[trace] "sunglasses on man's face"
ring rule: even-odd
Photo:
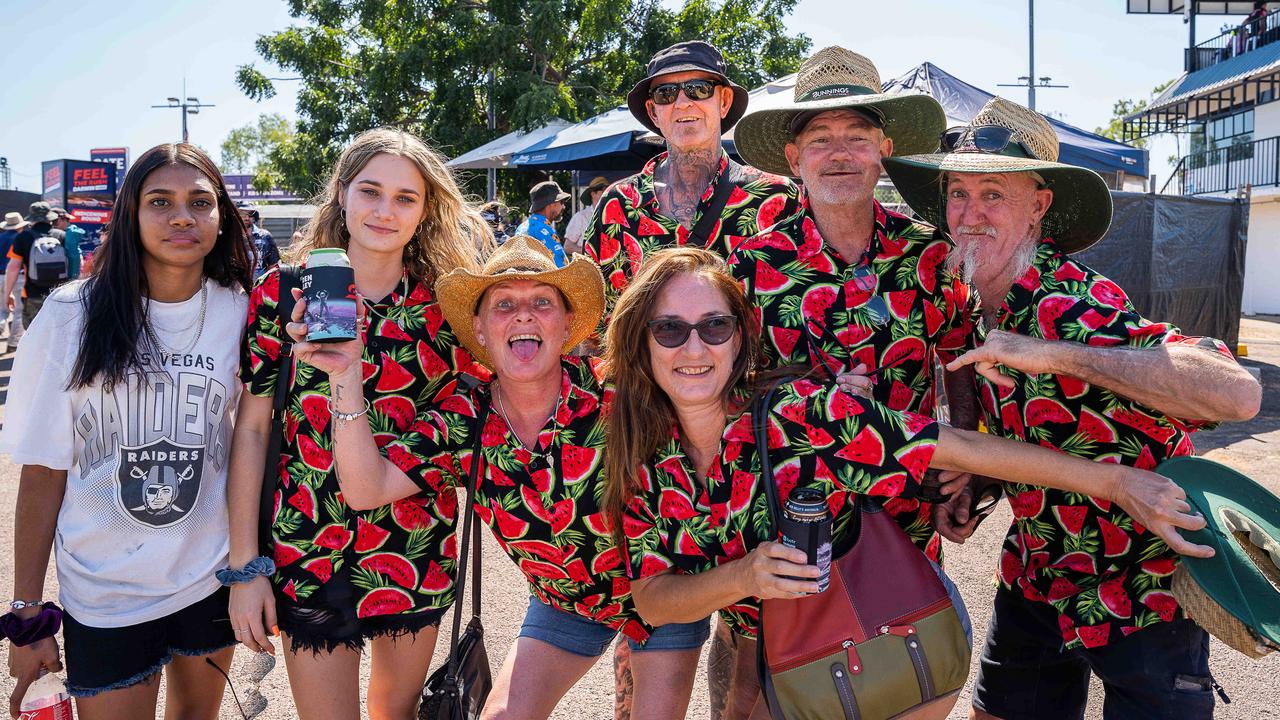
[[[677,83],[663,83],[650,88],[650,97],[656,105],[665,105],[675,103],[681,90],[691,100],[698,101],[705,100],[713,96],[716,88],[723,83],[716,80],[702,79],[695,79]]]
[[[1014,131],[1005,127],[993,125],[979,125],[977,126],[958,126],[947,129],[940,135],[940,150],[945,153],[954,152],[961,148],[967,143],[972,143],[973,147],[981,152],[991,154],[1001,153],[1012,143],[1022,150],[1029,159],[1036,157],[1025,144],[1013,140]]]
[[[679,348],[687,342],[692,331],[696,330],[701,341],[708,345],[720,345],[728,341],[733,335],[737,326],[737,318],[729,315],[719,315],[706,318],[693,324],[678,319],[668,318],[655,320],[648,323],[650,333],[659,344],[667,348]]]

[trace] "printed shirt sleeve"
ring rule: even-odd
[[[816,458],[812,476],[819,482],[827,482],[846,492],[885,497],[914,497],[936,447],[939,431],[937,423],[930,418],[908,412],[892,410],[880,403],[847,394],[832,385],[800,380],[789,384],[774,403],[770,418],[770,447],[783,443],[796,447],[812,447]]]
[[[67,288],[47,299],[39,316],[27,330],[13,364],[5,410],[5,420],[0,439],[0,451],[8,454],[14,464],[38,465],[57,470],[70,470],[74,463],[74,396],[66,387],[81,332],[80,325],[68,310],[79,311],[77,296]],[[68,344],[63,339],[69,332],[74,339]]]
[[[1143,317],[1134,309],[1123,289],[1106,277],[1094,276],[1088,279],[1088,291],[1081,296],[1046,295],[1038,300],[1035,317],[1038,333],[1042,338],[1073,340],[1097,347],[1116,347],[1151,348],[1166,344],[1192,345],[1216,351],[1234,360],[1234,356],[1223,342],[1213,338],[1184,336],[1178,328],[1170,323],[1154,322]],[[1219,422],[1176,418],[1160,413],[1185,430],[1205,430],[1217,427]],[[1069,275],[1080,267],[1068,259],[1057,271],[1057,275]]]
[[[278,269],[274,268],[260,277],[250,294],[247,320],[244,338],[242,345],[240,375],[249,393],[261,397],[270,397],[274,394],[280,355],[282,333],[278,318],[277,301],[278,303],[280,277]]]
[[[652,487],[652,477],[647,467],[642,469],[642,489],[625,507],[622,521],[627,563],[627,574],[633,581],[669,572],[675,568],[674,553],[665,543],[664,534],[658,526],[659,511],[656,505],[660,496]]]
[[[434,493],[459,485],[459,476],[465,474],[471,461],[470,452],[476,433],[480,431],[474,404],[468,396],[460,393],[452,395],[418,415],[409,429],[383,448],[383,454],[424,492]]]

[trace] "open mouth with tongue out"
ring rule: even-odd
[[[512,336],[508,341],[508,345],[511,349],[513,354],[522,362],[527,362],[533,359],[542,345],[542,339],[540,335],[529,333],[525,333]]]

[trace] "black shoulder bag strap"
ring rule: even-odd
[[[733,182],[730,177],[738,166],[729,158],[723,172],[719,176],[715,193],[702,213],[690,233],[691,238],[696,241],[698,247],[707,248],[712,230],[719,219],[726,205],[734,186]]]
[[[769,538],[775,541],[778,531],[778,519],[781,514],[781,504],[773,472],[768,443],[768,418],[776,389],[790,378],[780,378],[771,383],[767,391],[758,395],[752,407],[752,425],[761,466],[760,480],[764,485],[768,508],[769,521],[767,525]],[[763,624],[764,615],[761,611],[758,621],[757,644],[757,670],[762,696],[773,720],[784,720],[771,680],[766,660]]]
[[[457,568],[456,590],[452,605],[453,623],[448,661],[448,669],[444,686],[448,688],[456,688],[460,660],[458,650],[462,626],[459,606],[467,581],[467,558],[469,553],[471,557],[471,570],[472,620],[479,618],[481,613],[481,560],[480,521],[476,514],[474,499],[478,484],[480,466],[483,462],[482,445],[482,432],[488,412],[487,404],[477,415],[476,436],[472,450],[471,466],[469,471],[465,497],[466,509],[463,534]]]
[[[292,343],[284,327],[290,320],[296,303],[291,290],[300,286],[297,265],[281,264],[279,268],[279,288],[277,306],[277,314],[280,325],[281,337],[269,437],[260,496],[259,519],[259,547],[261,554],[271,558],[273,553],[272,529],[275,491],[279,478],[279,460],[283,443],[284,409],[286,405],[292,367]]]

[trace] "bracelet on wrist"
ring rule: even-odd
[[[30,607],[38,607],[45,604],[47,601],[39,600],[32,600],[28,601],[20,600],[12,600],[10,604],[12,610],[19,610]]]
[[[215,576],[224,587],[248,582],[259,576],[268,577],[276,572],[276,568],[272,559],[264,556],[259,556],[246,563],[242,569],[235,570],[228,567],[215,572]]]
[[[21,602],[24,607],[41,607],[40,612],[30,618],[19,618],[13,611],[0,617],[0,638],[7,638],[16,646],[22,647],[53,636],[59,631],[64,611],[53,602],[40,602],[14,601],[13,605]]]
[[[346,413],[338,411],[333,402],[332,398],[328,398],[328,407],[332,417],[344,422],[352,421],[364,415],[370,411],[371,407],[370,401],[364,397],[364,408],[358,412],[352,413]]]

